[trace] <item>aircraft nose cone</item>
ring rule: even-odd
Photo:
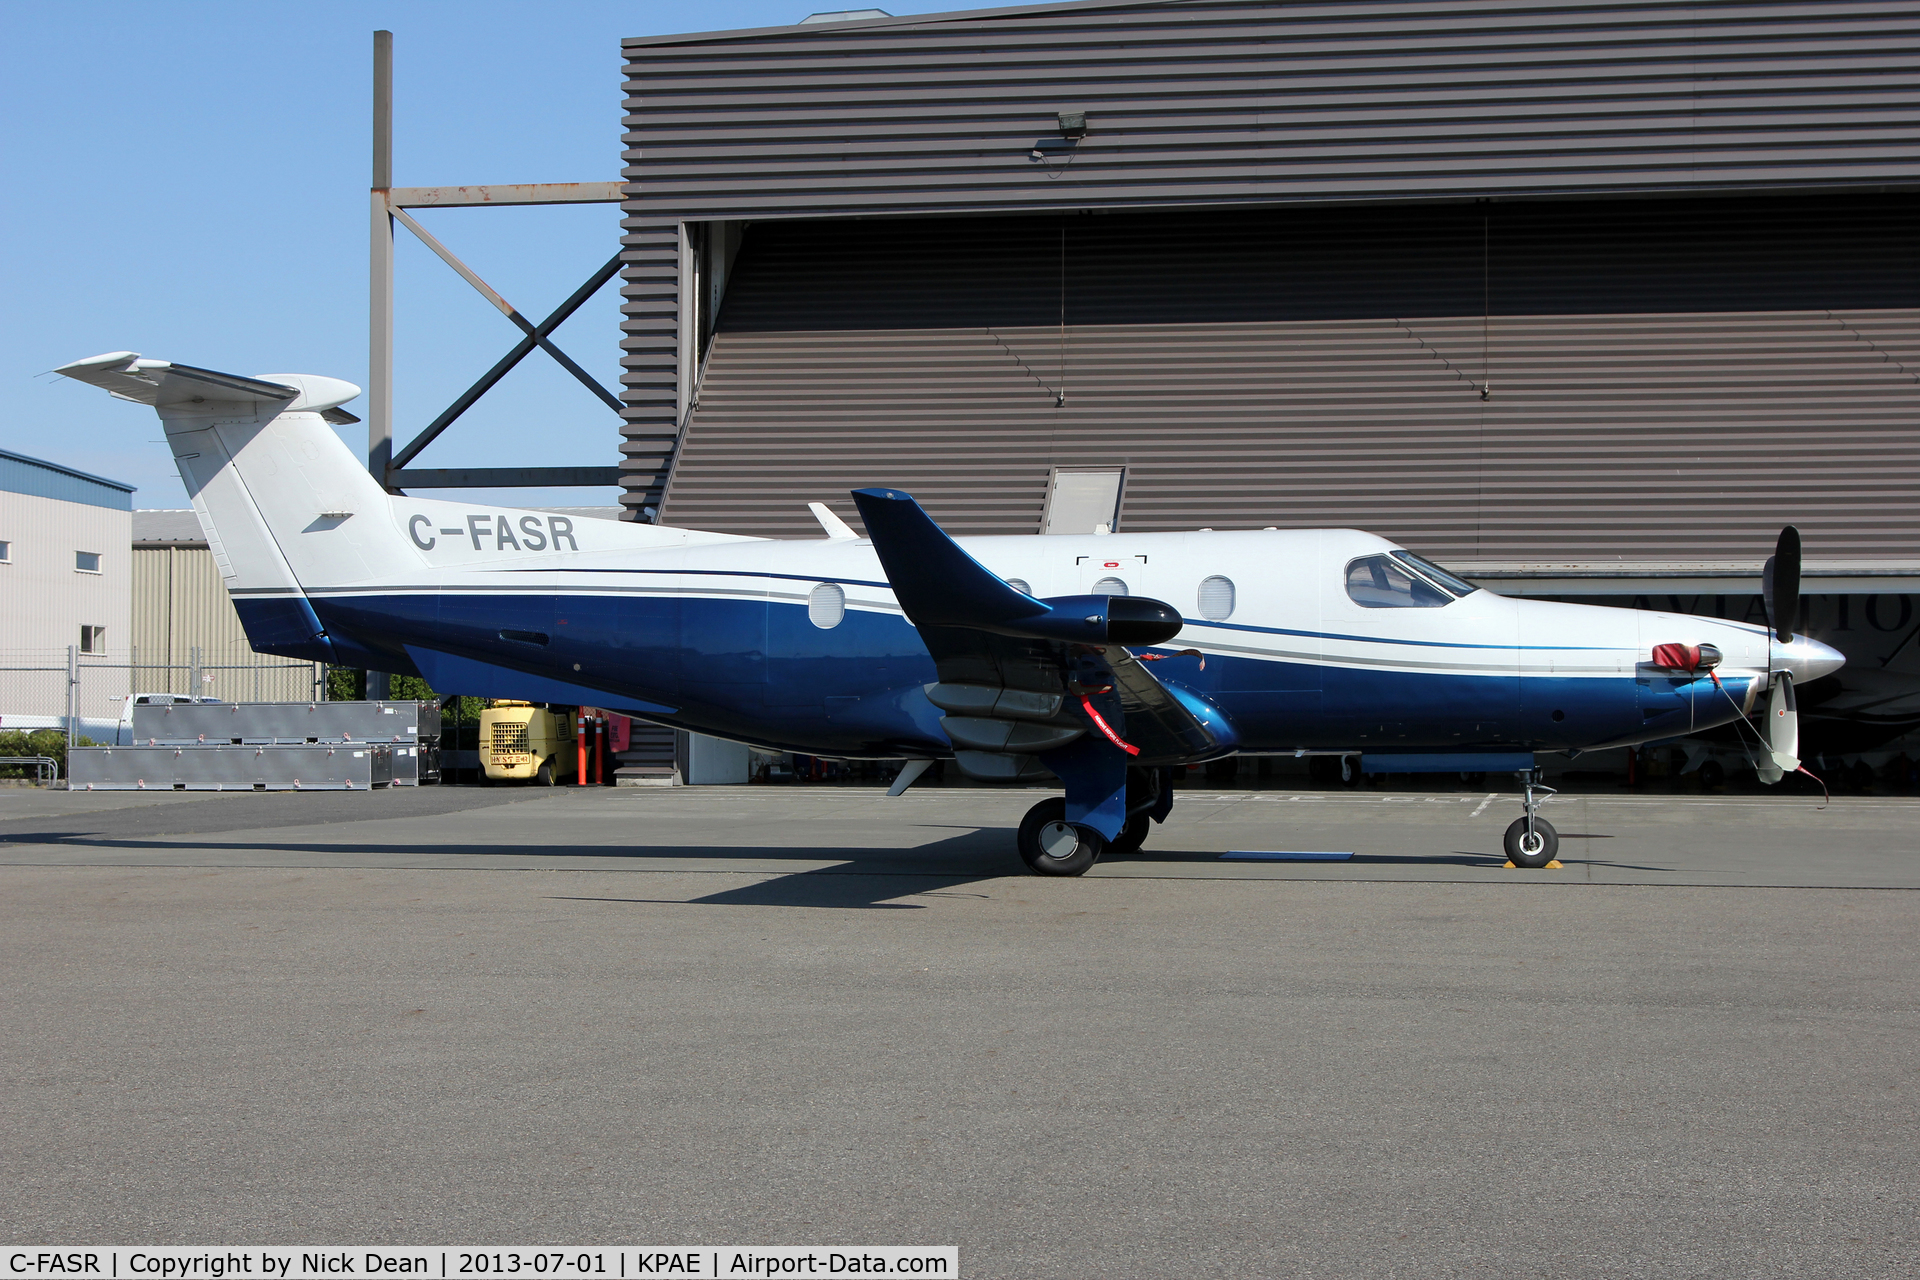
[[[1840,670],[1846,660],[1842,654],[1830,646],[1805,636],[1795,636],[1791,642],[1781,643],[1776,639],[1771,641],[1770,668],[1774,671],[1785,671],[1791,674],[1796,684],[1803,684]]]

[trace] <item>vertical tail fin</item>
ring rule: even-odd
[[[229,592],[238,604],[250,597],[275,606],[241,610],[256,648],[284,651],[291,647],[326,648],[321,626],[304,594],[307,585],[358,580],[374,575],[372,566],[393,567],[392,556],[419,558],[392,526],[389,497],[333,432],[330,422],[358,420],[338,408],[360,389],[342,380],[306,375],[247,378],[120,352],[72,363],[55,371],[156,409],[183,481]],[[345,537],[303,540],[299,535],[337,527]],[[364,517],[350,533],[342,527]]]
[[[360,393],[350,382],[309,375],[244,377],[117,352],[69,364],[55,371],[155,409],[212,551],[256,650],[324,660],[349,660],[346,649],[369,637],[325,636],[309,598],[342,587],[417,591],[439,574],[539,564],[551,568],[576,554],[655,551],[741,537],[605,519],[574,523],[565,517],[388,494],[329,425],[358,421],[338,407]]]

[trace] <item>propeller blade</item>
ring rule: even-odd
[[[1768,559],[1763,570],[1763,598],[1769,620],[1776,638],[1783,644],[1791,641],[1798,621],[1801,577],[1801,541],[1797,527],[1790,525],[1783,528],[1777,542],[1775,555]]]
[[[1761,782],[1769,784],[1778,783],[1786,773],[1800,768],[1797,713],[1797,704],[1791,675],[1782,671],[1776,678],[1769,691],[1766,731],[1769,759],[1757,771]]]

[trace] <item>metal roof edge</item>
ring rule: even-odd
[[[10,450],[0,449],[0,458],[18,462],[118,490],[130,494],[137,491],[135,486],[127,484],[46,460],[16,453]]]
[[[810,24],[804,22],[766,27],[622,38],[622,49],[680,44],[709,43],[753,39],[778,34],[822,35],[848,31],[1009,17],[1037,16],[1048,13],[1180,6],[1187,0],[1067,0],[1061,3],[999,7]]]
[[[1582,595],[1600,596],[1657,593],[1756,594],[1760,591],[1760,566],[1753,562],[1654,561],[1556,562],[1477,561],[1449,556],[1447,563],[1453,572],[1498,594],[1533,596]],[[1910,594],[1920,591],[1920,559],[1872,559],[1807,561],[1802,572],[1803,589],[1810,594]]]

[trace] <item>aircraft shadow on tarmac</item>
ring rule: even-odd
[[[466,869],[513,869],[562,860],[648,860],[651,870],[673,870],[660,862],[706,863],[696,870],[716,870],[715,864],[739,863],[742,873],[785,862],[836,862],[838,866],[812,867],[693,899],[660,900],[700,905],[808,906],[847,909],[917,909],[917,905],[892,900],[915,894],[931,894],[982,881],[1027,874],[1014,852],[1011,831],[982,827],[912,848],[649,846],[596,846],[504,844],[428,845],[394,842],[152,840],[76,831],[10,832],[0,836],[0,849],[36,845],[69,851],[147,855],[127,865],[259,866],[353,866],[370,856],[409,859],[405,869],[465,864]],[[1503,868],[1504,855],[1457,850],[1431,854],[1356,854],[1350,862],[1310,864],[1322,868],[1454,867],[1483,871]],[[1110,859],[1104,865],[1151,877],[1155,869],[1206,865],[1242,873],[1255,866],[1280,867],[1287,863],[1222,862],[1221,851],[1148,850]],[[1567,863],[1638,872],[1673,871],[1677,869],[1570,857]],[[605,898],[592,900],[644,902],[652,899]],[[218,855],[249,855],[254,858],[223,860]],[[1605,839],[1597,835],[1564,838]]]
[[[556,895],[554,900],[646,905],[731,906],[764,907],[768,906],[876,910],[924,910],[928,904],[893,900],[916,896],[947,896],[940,891],[999,877],[992,876],[853,872],[843,869],[805,871],[778,876],[756,884],[689,899],[666,899]]]

